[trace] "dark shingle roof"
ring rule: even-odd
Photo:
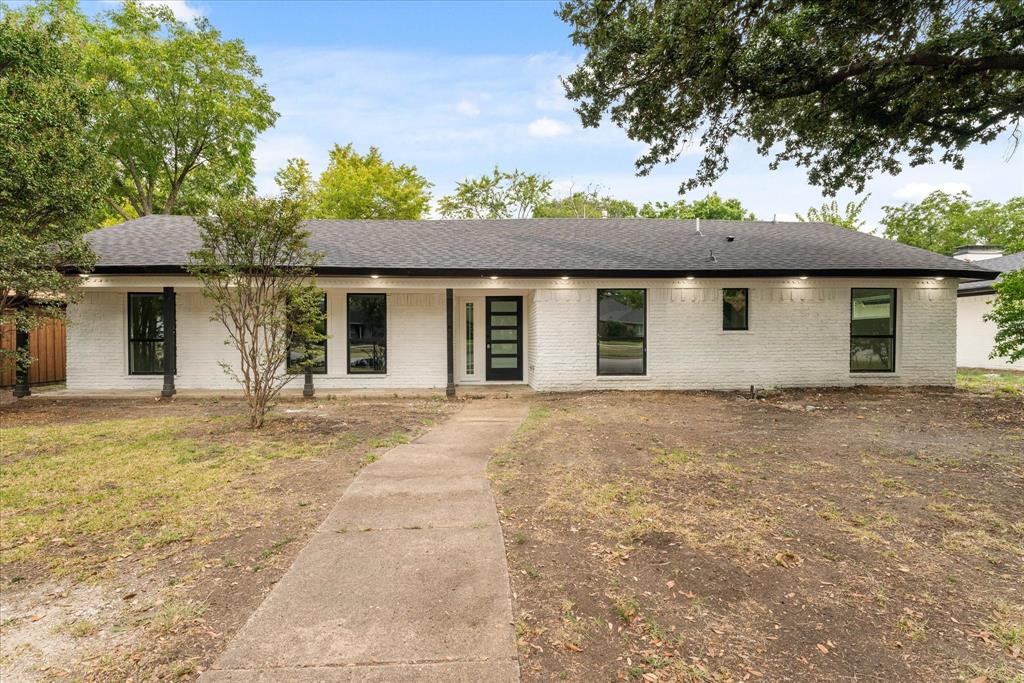
[[[976,262],[983,267],[1002,272],[1011,272],[1024,268],[1024,251],[1017,253]],[[958,289],[959,296],[967,296],[973,294],[985,294],[993,291],[993,285],[996,278],[991,278],[972,282],[966,282],[960,285]]]
[[[321,271],[326,274],[463,275],[664,275],[758,275],[815,273],[821,275],[877,274],[882,275],[941,275],[959,277],[983,277],[990,273],[982,267],[895,242],[826,224],[701,220],[701,234],[697,234],[694,220],[626,219],[527,219],[519,220],[425,220],[417,221],[367,220],[308,220],[311,248],[324,253]],[[178,272],[199,243],[197,226],[191,217],[153,215],[90,233],[88,239],[99,257],[96,273]]]

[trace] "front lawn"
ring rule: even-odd
[[[967,368],[959,368],[957,374],[957,386],[966,390],[984,393],[995,393],[1011,395],[1024,395],[1024,372],[1020,371],[1004,370],[1000,371],[996,370]]]
[[[0,581],[2,600],[0,666],[7,677],[99,680],[192,677],[209,664],[274,584],[359,468],[392,445],[408,439],[447,413],[446,402],[427,399],[345,399],[283,402],[262,431],[248,431],[242,405],[235,399],[181,399],[171,402],[49,399],[39,397],[0,408]]]
[[[515,597],[515,619],[524,680],[740,681],[955,680],[1021,683],[1024,673],[1024,398],[950,390],[885,390],[784,391],[755,402],[735,394],[613,393],[535,397],[531,418],[489,464],[501,515]]]

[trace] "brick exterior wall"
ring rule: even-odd
[[[956,280],[862,278],[654,280],[572,280],[451,281],[396,278],[376,281],[320,281],[328,294],[328,374],[314,377],[318,389],[371,388],[443,388],[446,380],[444,286],[478,295],[525,291],[526,379],[537,390],[640,389],[744,389],[750,386],[951,385],[956,380]],[[87,287],[82,301],[69,307],[68,348],[68,388],[74,390],[113,389],[161,389],[162,377],[127,375],[127,291],[157,291],[164,283],[178,286],[178,389],[237,389],[218,363],[236,357],[219,323],[209,320],[210,307],[193,285],[181,287],[181,280],[163,283],[152,277],[137,287],[130,278],[107,277]],[[596,373],[596,289],[639,286],[648,290],[646,377],[598,377]],[[893,287],[897,289],[897,352],[895,373],[849,373],[850,288],[854,287]],[[345,292],[382,290],[388,293],[388,374],[382,376],[346,375]],[[749,332],[723,332],[721,291],[724,287],[747,287],[750,291]],[[477,325],[477,346],[483,345],[484,325]]]

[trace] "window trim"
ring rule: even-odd
[[[143,372],[134,370],[132,347],[133,342],[146,343],[157,343],[166,344],[165,336],[158,338],[133,338],[132,334],[133,326],[132,299],[136,297],[156,297],[161,301],[160,315],[163,316],[162,300],[164,295],[160,292],[127,292],[127,362],[129,376],[160,376],[165,374],[163,367],[159,371]],[[163,364],[166,364],[166,355],[163,360]]]
[[[388,322],[388,307],[387,294],[383,292],[347,292],[345,296],[346,303],[345,324],[346,354],[346,376],[376,376],[387,375],[388,371],[389,326]],[[385,350],[383,367],[380,371],[358,372],[352,372],[351,359],[351,339],[350,335],[351,305],[352,297],[366,297],[368,296],[378,296],[383,298],[384,304],[384,328]]]
[[[850,344],[848,352],[849,372],[853,374],[875,373],[880,374],[895,374],[897,365],[896,360],[897,350],[897,303],[898,289],[891,287],[852,287],[850,291],[849,336]],[[890,303],[891,326],[892,334],[853,334],[854,293],[859,290],[887,290],[892,292],[892,299]],[[853,369],[853,342],[854,338],[863,339],[892,339],[892,359],[891,368],[885,369]]]
[[[648,288],[628,287],[614,287],[612,288],[597,288],[596,293],[596,318],[595,331],[596,343],[595,347],[596,353],[596,372],[598,377],[647,377],[647,346],[648,326],[647,322],[648,310]],[[644,334],[642,338],[637,337],[623,338],[629,340],[641,339],[642,343],[642,368],[640,373],[622,372],[602,372],[601,367],[600,345],[601,341],[600,329],[601,321],[600,315],[601,293],[607,291],[627,291],[631,290],[643,292],[643,305],[644,317],[643,324]]]
[[[722,311],[723,315],[722,324],[722,332],[741,332],[750,331],[750,289],[747,287],[722,287]],[[725,291],[744,291],[745,310],[743,327],[726,327],[725,322],[725,307],[727,303],[725,299]]]
[[[313,369],[311,374],[320,376],[324,376],[330,374],[328,342],[329,344],[329,337],[325,334],[329,329],[329,308],[330,304],[326,290],[322,290],[322,310],[324,321],[325,337],[321,343],[323,347],[323,371]],[[293,372],[289,369],[290,365],[288,356],[285,363],[287,374],[295,376],[303,375],[306,368]],[[291,343],[290,340],[287,353],[290,358],[291,352]]]

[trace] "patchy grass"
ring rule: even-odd
[[[283,402],[260,431],[247,430],[244,406],[235,398],[179,399],[169,402],[37,398],[0,407],[0,582],[4,595],[0,667],[10,679],[141,680],[192,678],[209,665],[278,579],[369,454],[409,439],[450,412],[451,403],[426,399],[347,399]]]
[[[989,682],[1024,683],[1019,598],[1024,572],[1024,507],[1019,489],[1024,473],[1024,400],[1007,392],[860,389],[776,392],[756,402],[728,394],[602,393],[535,397],[534,422],[520,429],[492,458],[489,470],[508,548],[523,680],[735,681],[740,680],[951,680],[975,670]]]
[[[1007,370],[1003,371],[982,369],[959,368],[957,372],[957,386],[968,391],[983,393],[991,393],[1015,396],[1024,395],[1024,372]]]
[[[243,482],[268,470],[274,460],[318,457],[345,441],[343,434],[314,443],[258,436],[242,441],[223,442],[196,435],[197,428],[204,423],[200,418],[179,416],[106,421],[67,425],[15,427],[3,430],[5,452],[13,454],[0,472],[0,512],[6,520],[0,531],[5,563],[18,563],[40,556],[46,557],[52,578],[93,567],[120,555],[194,539],[204,541],[212,527],[220,529],[233,517],[272,504]],[[214,418],[211,422],[215,430],[237,418]],[[61,547],[65,552],[40,552],[47,547]]]

